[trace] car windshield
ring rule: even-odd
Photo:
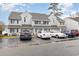
[[[30,32],[26,31],[22,31],[21,34],[30,34]]]

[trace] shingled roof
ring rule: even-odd
[[[30,11],[30,13],[32,16],[32,20],[40,20],[38,19],[43,20],[50,20],[48,19],[49,15],[37,13],[31,13]],[[21,16],[20,15],[24,12],[11,12],[10,17],[9,15],[9,20],[14,19],[16,19],[21,20]],[[60,22],[64,22],[64,20],[60,19],[57,20]]]
[[[21,16],[21,12],[11,12],[10,17],[9,15],[9,20],[12,19],[16,19],[20,20],[21,18],[20,14]]]
[[[38,19],[43,20],[48,19],[48,15],[44,14],[36,13],[29,13],[32,15],[32,19]],[[9,20],[12,19],[21,19],[21,16],[19,16],[23,13],[21,12],[11,12],[10,17],[9,15]]]
[[[78,22],[79,22],[79,17],[67,17],[74,20]]]
[[[36,13],[29,13],[32,15],[32,19],[40,19],[41,20],[48,19],[48,15],[44,14]]]
[[[65,22],[65,21],[58,17],[57,20],[60,22]]]

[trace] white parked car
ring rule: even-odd
[[[60,38],[64,38],[68,36],[67,35],[58,31],[54,31],[50,33],[52,37]]]
[[[49,38],[50,40],[51,36],[49,32],[39,32],[38,34],[37,32],[37,37],[42,38]]]
[[[7,31],[3,31],[2,34],[3,35],[8,35],[8,32]]]

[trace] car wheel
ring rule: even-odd
[[[59,36],[57,35],[54,37],[59,38]]]

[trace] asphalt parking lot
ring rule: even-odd
[[[18,38],[8,39],[0,39],[0,57],[2,54],[2,56],[6,55],[4,56],[11,56],[9,55],[14,56],[66,56],[79,55],[79,51],[78,53],[79,49],[79,39],[78,41],[79,37],[74,37],[76,38],[64,38],[60,39],[56,38],[51,38],[50,40],[48,39],[44,40],[46,39],[34,38],[33,37],[31,41],[27,41],[23,42],[19,40],[21,39]]]
[[[43,39],[35,37],[34,39],[33,37],[31,41],[23,41],[25,42],[21,41],[19,40],[21,39],[17,38],[5,39],[0,39],[0,48],[13,47],[18,47],[18,45],[22,45],[25,44],[30,46],[35,45],[39,45],[46,44],[54,42],[60,42],[73,40],[78,40],[79,38],[79,37],[71,38],[55,38],[47,39]]]

